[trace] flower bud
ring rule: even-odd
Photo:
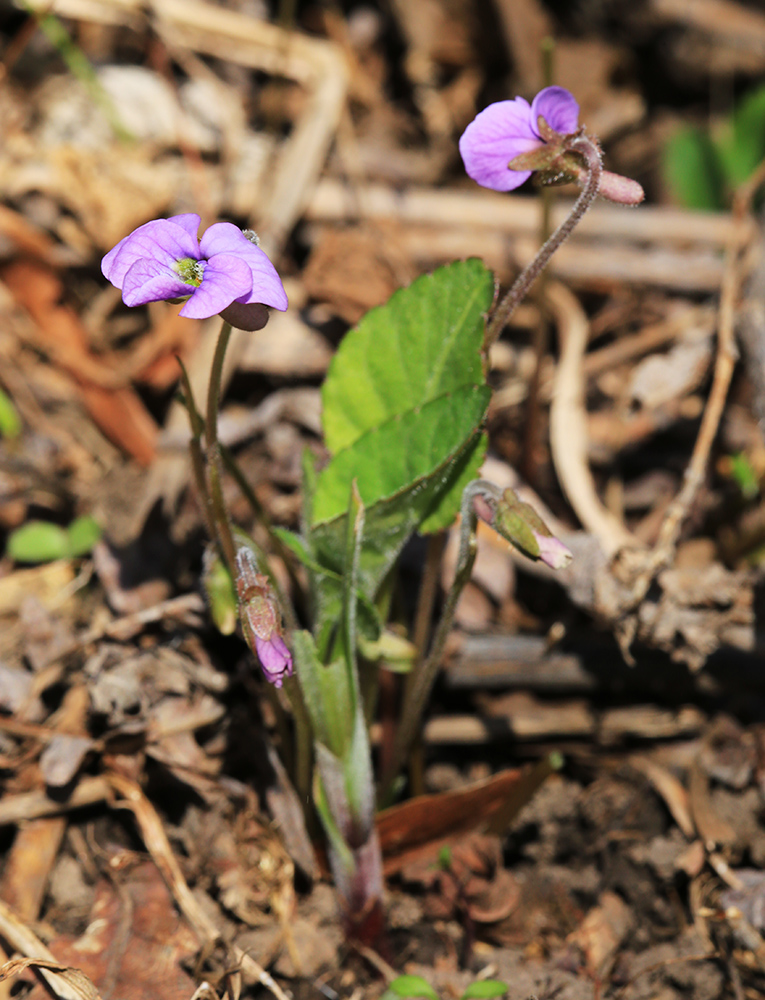
[[[498,501],[491,502],[479,495],[474,498],[473,506],[477,516],[488,523],[500,534],[526,555],[533,559],[540,560],[553,569],[563,569],[572,561],[573,555],[564,544],[554,536],[537,512],[531,505],[520,500],[512,489],[506,489]]]
[[[635,180],[607,171],[602,171],[600,179],[598,194],[602,197],[616,203],[635,206],[641,203],[645,197],[645,193],[641,185]]]
[[[291,654],[282,637],[281,616],[276,597],[266,576],[258,573],[254,555],[249,548],[242,546],[236,554],[236,585],[240,619],[245,639],[259,660],[266,679],[277,687],[281,687],[284,678],[292,675],[293,667]]]

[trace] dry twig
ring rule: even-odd
[[[742,251],[747,246],[751,223],[749,217],[752,199],[765,179],[765,160],[750,177],[737,191],[734,198],[733,215],[736,224],[730,235],[726,256],[725,269],[720,299],[717,353],[712,385],[690,461],[685,473],[683,486],[667,511],[656,545],[645,561],[634,581],[628,606],[624,608],[625,618],[618,624],[617,637],[626,656],[638,628],[637,616],[632,614],[644,599],[657,573],[671,563],[682,526],[695,499],[704,477],[710,453],[722,415],[737,355],[734,340],[735,308],[744,277],[741,262]]]
[[[617,518],[604,507],[596,493],[587,460],[587,444],[583,360],[589,337],[587,317],[575,296],[561,283],[549,282],[547,288],[547,300],[553,312],[561,343],[560,359],[557,370],[550,414],[551,450],[556,471],[562,487],[583,526],[597,538],[604,552],[610,556],[623,546],[640,546],[637,541]]]

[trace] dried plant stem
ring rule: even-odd
[[[659,533],[658,541],[633,585],[629,604],[623,611],[634,611],[644,599],[655,576],[672,559],[683,523],[702,483],[710,454],[724,408],[737,356],[734,339],[735,307],[742,280],[740,254],[747,235],[746,219],[753,197],[765,180],[765,160],[736,192],[733,205],[733,214],[736,224],[731,234],[727,251],[719,308],[717,351],[712,384],[693,451],[685,474],[682,488],[669,507]],[[633,615],[623,621],[618,636],[622,649],[627,655],[637,629],[637,618]]]
[[[205,430],[206,452],[209,482],[209,494],[216,532],[225,562],[233,578],[235,578],[235,557],[236,551],[231,524],[224,501],[222,487],[223,472],[221,454],[217,431],[222,375],[226,350],[232,333],[232,325],[223,321],[216,345],[209,382]]]
[[[584,157],[587,167],[587,179],[570,213],[541,248],[534,259],[520,274],[495,311],[487,327],[485,344],[487,348],[497,340],[508,320],[557,249],[566,241],[596,198],[602,173],[601,154],[595,142],[583,133],[572,141],[569,149],[579,153]]]

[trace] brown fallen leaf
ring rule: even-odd
[[[150,464],[154,458],[158,431],[154,421],[138,396],[129,384],[129,375],[122,368],[118,360],[99,357],[90,350],[87,332],[75,311],[68,306],[59,303],[64,291],[61,279],[51,267],[29,260],[18,260],[2,269],[2,279],[18,302],[34,320],[34,345],[43,351],[78,383],[84,404],[94,421],[110,440],[144,465]]]
[[[384,870],[387,875],[399,871],[406,864],[418,858],[437,855],[439,848],[447,844],[459,835],[487,826],[500,811],[524,777],[524,772],[518,769],[508,769],[486,780],[456,791],[420,796],[380,812],[376,821],[384,858]]]
[[[496,923],[506,918],[516,909],[521,897],[520,887],[513,874],[503,867],[500,837],[493,835],[471,833],[455,838],[448,846],[448,853],[440,864],[433,853],[424,855],[404,866],[401,873],[405,881],[422,884],[428,892],[424,906],[431,918],[448,919],[461,914],[478,923]]]
[[[50,943],[51,950],[64,964],[81,970],[105,996],[118,996],[126,1000],[188,1000],[194,989],[193,979],[181,968],[180,962],[196,954],[198,947],[197,937],[175,910],[172,898],[159,871],[153,863],[145,862],[130,871],[121,885],[105,878],[97,884],[95,899],[86,931],[81,937],[61,936]],[[37,985],[29,995],[29,1000],[42,1000],[48,995]]]
[[[47,971],[65,982],[72,990],[74,995],[84,1000],[101,1000],[100,995],[88,977],[80,969],[72,968],[57,962],[38,958],[13,958],[0,967],[0,982],[14,978],[29,968]],[[52,979],[51,985],[55,990],[56,982]]]
[[[598,905],[591,909],[579,927],[568,938],[568,943],[583,952],[586,967],[592,976],[603,977],[610,970],[620,945],[624,941],[632,926],[632,913],[622,899],[613,892],[606,891],[601,894]]]
[[[80,387],[83,401],[91,417],[106,437],[142,465],[149,466],[155,457],[158,432],[156,424],[138,396],[130,386],[111,391],[94,384],[81,383]]]
[[[630,764],[647,778],[664,801],[672,816],[684,835],[689,839],[693,838],[696,832],[691,811],[689,795],[680,781],[665,767],[645,755],[635,754],[630,759]]]

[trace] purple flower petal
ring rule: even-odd
[[[141,259],[150,259],[164,263],[171,267],[175,261],[185,258],[200,259],[199,246],[195,235],[190,234],[185,227],[168,220],[155,220],[140,227],[119,242],[102,260],[102,273],[116,287],[122,289],[125,276],[134,263]]]
[[[266,679],[277,687],[282,686],[284,676],[291,677],[293,670],[292,658],[284,640],[276,632],[268,639],[263,639],[255,635],[256,650]]]
[[[196,240],[198,240],[198,233],[201,222],[200,216],[196,213],[184,213],[168,218],[168,221],[180,226]]]
[[[252,273],[247,263],[239,257],[232,254],[218,254],[205,264],[204,274],[201,285],[194,289],[193,294],[180,311],[180,315],[190,318],[202,319],[210,317],[219,313],[234,301],[250,293],[252,286]]]
[[[564,88],[558,86],[546,87],[538,93],[532,102],[530,120],[534,131],[538,133],[537,119],[541,116],[553,130],[561,134],[566,135],[576,132],[578,128],[579,106],[570,92]]]
[[[258,249],[255,244],[251,243],[235,225],[223,222],[211,225],[205,232],[200,240],[200,250],[204,257],[208,258],[217,254],[232,254],[239,255],[247,249]]]
[[[153,259],[146,258],[136,260],[125,275],[122,287],[122,297],[127,306],[137,306],[150,302],[182,297],[196,291],[195,286],[184,283],[173,269],[162,262]]]
[[[510,101],[498,102],[488,106],[468,125],[459,142],[460,152],[468,175],[483,186],[499,191],[508,191],[517,188],[531,175],[531,171],[513,171],[508,168],[508,163],[517,156],[540,146],[542,142],[532,124],[531,109],[527,101],[520,97]]]
[[[288,306],[288,299],[275,267],[263,251],[247,239],[237,227],[229,223],[216,223],[207,229],[200,240],[200,250],[204,257],[211,259],[220,254],[232,254],[246,261],[252,272],[252,287],[247,296],[239,298],[238,302],[249,303],[260,303],[284,311]]]
[[[534,530],[533,533],[539,548],[539,559],[552,569],[562,569],[569,565],[573,559],[573,555],[569,549],[558,539],[552,536],[547,536],[539,532]]]

